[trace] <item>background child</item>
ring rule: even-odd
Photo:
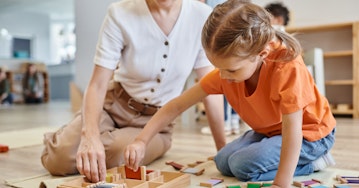
[[[275,3],[271,3],[265,6],[265,8],[268,12],[272,14],[271,22],[272,26],[281,30],[284,31],[286,26],[289,24],[290,18],[290,13],[287,7],[282,4],[283,3],[277,2],[273,2]]]
[[[240,116],[252,129],[220,150],[215,157],[215,162],[219,171],[225,176],[233,176],[242,181],[261,181],[274,180],[272,187],[290,187],[293,176],[302,175],[307,175],[335,163],[328,151],[333,147],[336,122],[330,110],[328,100],[320,94],[300,55],[302,51],[298,41],[288,34],[273,28],[270,21],[271,15],[263,8],[254,4],[248,3],[243,4],[237,0],[230,0],[217,6],[209,17],[202,31],[202,44],[210,61],[217,69],[208,74],[197,84],[177,98],[165,105],[148,123],[132,144],[127,147],[125,154],[127,164],[130,168],[137,169],[145,151],[146,145],[159,130],[183,111],[210,94],[224,94],[228,101]]]
[[[13,102],[13,97],[11,91],[10,84],[5,71],[4,69],[0,67],[0,105],[11,105]]]
[[[35,104],[42,103],[43,99],[44,87],[44,80],[43,76],[39,73],[35,64],[29,63],[27,66],[22,82],[23,84],[23,95],[25,103],[30,104]]]

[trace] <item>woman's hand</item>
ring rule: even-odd
[[[84,136],[81,140],[77,154],[76,160],[77,164],[77,169],[79,170],[80,174],[85,175],[91,182],[95,182],[104,181],[106,176],[106,169],[105,154],[104,147],[99,137],[100,136],[94,136],[89,138]]]
[[[135,139],[135,141],[126,147],[124,154],[125,162],[127,167],[137,172],[138,168],[143,161],[145,155],[146,145],[143,141],[139,139]]]

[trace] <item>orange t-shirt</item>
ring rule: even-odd
[[[302,128],[304,138],[309,141],[316,141],[328,135],[336,125],[336,121],[331,112],[327,99],[320,94],[314,82],[313,78],[305,65],[301,56],[289,62],[277,62],[269,61],[268,59],[275,59],[276,54],[271,54],[262,65],[256,90],[249,96],[244,82],[234,83],[221,78],[218,69],[216,69],[201,79],[200,83],[205,92],[209,94],[224,94],[229,103],[232,107],[247,124],[255,131],[259,133],[264,134],[270,137],[281,134],[282,114],[287,114],[295,112],[301,109],[303,110],[303,124]]]

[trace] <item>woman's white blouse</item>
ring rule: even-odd
[[[102,26],[93,63],[109,69],[115,70],[114,76],[114,80],[121,83],[127,92],[137,101],[144,103],[163,106],[168,101],[181,94],[187,79],[193,69],[201,68],[207,66],[212,66],[208,60],[203,50],[201,43],[201,33],[203,25],[212,9],[203,3],[196,0],[182,0],[182,6],[180,15],[171,33],[167,37],[161,30],[153,18],[147,6],[145,0],[120,0],[122,1],[111,4]]]

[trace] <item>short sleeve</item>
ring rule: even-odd
[[[196,62],[194,66],[194,69],[196,69],[208,66],[213,66],[208,59],[202,47],[201,47],[199,51],[198,55],[196,59]]]
[[[200,84],[203,90],[208,94],[222,94],[223,92],[222,86],[221,83],[221,79],[219,74],[219,70],[217,69],[215,69],[203,77],[200,81]]]
[[[120,27],[116,21],[116,10],[116,6],[112,5],[109,8],[102,25],[99,36],[96,48],[96,51],[94,59],[94,63],[103,67],[114,70],[117,66],[118,63],[121,56],[121,52],[124,47],[123,36]]]

